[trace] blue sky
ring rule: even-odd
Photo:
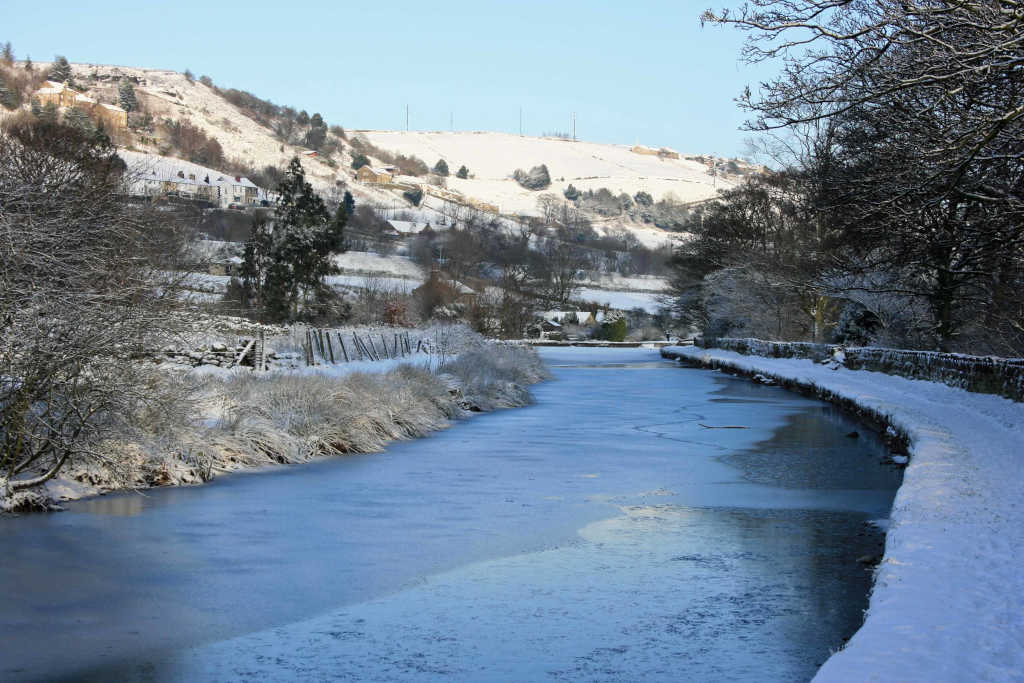
[[[17,57],[45,61],[60,53],[73,61],[172,69],[209,75],[218,85],[243,89],[274,102],[321,113],[328,122],[351,128],[404,129],[407,102],[412,130],[448,130],[453,114],[455,129],[518,132],[521,106],[527,135],[568,130],[571,112],[577,112],[577,136],[593,141],[671,146],[687,153],[742,154],[748,133],[737,130],[745,117],[733,101],[747,83],[753,86],[771,74],[767,66],[754,70],[738,61],[741,36],[734,31],[700,26],[698,15],[707,5],[685,1],[584,2],[461,2],[247,2],[99,2],[92,6],[52,0],[47,2],[5,2],[0,41],[12,41]]]

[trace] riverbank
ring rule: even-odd
[[[68,463],[58,476],[41,486],[0,498],[0,512],[59,509],[59,503],[114,491],[201,484],[221,474],[240,470],[306,462],[322,456],[377,452],[393,441],[417,438],[450,425],[451,421],[471,414],[526,405],[532,400],[528,387],[549,377],[536,353],[528,348],[479,340],[444,357],[420,353],[406,362],[384,361],[372,368],[368,363],[259,373],[247,369],[169,373],[163,379],[181,384],[181,403],[161,406],[135,433],[100,443],[106,457],[98,463]]]
[[[815,681],[875,680],[1020,680],[1024,675],[1024,648],[1019,640],[1024,626],[1024,582],[1015,553],[1024,543],[1024,511],[1019,490],[1024,477],[1024,405],[996,396],[972,393],[935,383],[821,364],[809,360],[764,358],[715,349],[676,346],[663,349],[661,355],[691,364],[764,377],[834,402],[853,404],[905,437],[910,460],[892,509],[884,557],[876,570],[875,583],[865,622],[845,648],[835,654],[820,668]]]

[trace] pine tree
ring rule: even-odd
[[[0,59],[8,66],[13,66],[14,60],[14,54],[12,45],[9,41],[4,44],[2,50],[2,54],[0,54]]]
[[[469,175],[469,171],[465,165],[462,165],[456,173],[456,177],[462,179],[467,179]]]
[[[433,172],[438,175],[446,177],[449,175],[449,169],[447,164],[444,159],[439,159],[433,168]]]
[[[65,56],[57,55],[48,75],[48,79],[60,83],[66,82],[70,84],[73,80],[73,76],[71,66]]]
[[[137,111],[138,103],[132,84],[127,80],[123,80],[119,87],[119,94],[120,106],[128,112]]]
[[[242,273],[246,287],[257,304],[262,317],[280,320],[298,318],[300,296],[322,288],[324,278],[337,270],[330,258],[331,254],[344,251],[344,230],[348,215],[342,206],[332,217],[321,198],[305,180],[302,166],[298,159],[294,157],[278,186],[279,202],[275,210],[272,227],[260,221],[254,224],[251,238],[246,244]]]
[[[64,117],[65,122],[70,126],[74,127],[86,132],[94,132],[95,128],[91,120],[87,114],[77,107],[73,107],[67,111]]]
[[[30,72],[34,72],[34,66],[29,56],[26,56],[26,59],[24,67],[25,71]]]
[[[310,125],[315,128],[327,128],[322,117],[319,113],[314,113],[310,119]]]
[[[38,115],[39,120],[45,123],[54,124],[58,122],[58,110],[55,104],[51,102],[48,102],[40,108]]]
[[[297,124],[304,127],[309,125],[310,121],[310,118],[308,114],[305,110],[301,110],[295,119]]]
[[[351,165],[353,170],[357,170],[363,166],[367,166],[371,164],[365,154],[359,153],[354,157]]]
[[[355,209],[355,201],[350,191],[346,190],[344,196],[343,201],[343,205],[348,216],[353,216]]]

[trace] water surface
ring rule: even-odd
[[[534,388],[537,406],[475,417],[425,439],[394,445],[384,453],[325,460],[314,464],[222,478],[207,486],[108,496],[70,505],[67,513],[1,519],[0,678],[124,680],[424,680],[454,678],[465,680],[798,680],[811,678],[816,667],[859,626],[871,577],[856,558],[878,552],[879,535],[865,521],[886,516],[900,475],[880,462],[884,451],[877,440],[828,405],[717,373],[679,368],[647,349],[541,349],[557,379]]]

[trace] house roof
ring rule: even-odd
[[[226,185],[234,187],[241,186],[259,189],[252,181],[244,177],[236,181],[234,175],[215,170],[182,160],[137,152],[122,149],[118,151],[119,156],[125,161],[129,174],[141,181],[150,180],[160,180],[176,182],[187,181],[190,174],[195,175],[195,184],[207,186]],[[185,175],[185,179],[178,176],[179,171]]]
[[[402,234],[417,234],[430,224],[425,222],[394,220],[387,220],[386,222],[398,232]]]
[[[393,175],[391,172],[384,170],[379,169],[375,167],[369,165],[365,165],[359,168],[361,169],[365,168],[376,175]]]

